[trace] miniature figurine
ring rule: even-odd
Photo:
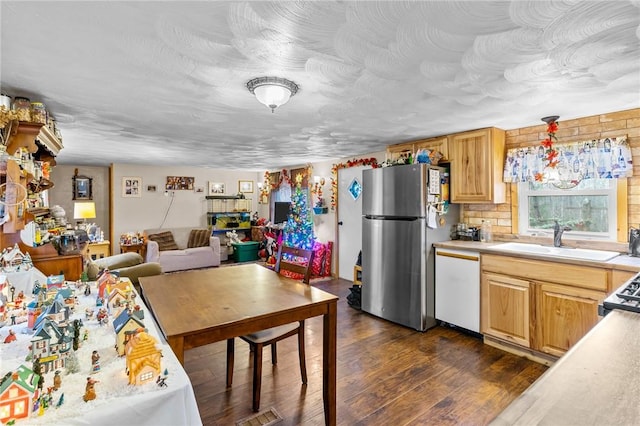
[[[96,399],[95,387],[95,383],[99,382],[95,380],[90,377],[87,377],[87,381],[85,389],[85,393],[83,397],[83,399],[85,402]]]
[[[85,317],[87,320],[92,319],[94,314],[94,310],[90,308],[86,308],[85,311]]]
[[[11,329],[9,329],[9,333],[4,340],[4,342],[5,344],[10,343],[16,340],[17,339],[16,336],[15,332]]]
[[[62,393],[57,403],[56,404],[56,408],[60,407],[64,402],[64,393]]]
[[[91,359],[92,363],[92,369],[91,373],[93,374],[99,372],[100,370],[100,364],[99,359],[100,361],[100,356],[97,350],[93,350]]]
[[[160,387],[167,387],[166,381],[166,377],[164,377],[158,376],[157,381],[156,379],[156,384]]]
[[[85,296],[89,296],[91,293],[91,289],[89,284],[87,283],[84,288],[84,294]]]
[[[106,309],[104,308],[100,308],[97,313],[96,318],[98,321],[100,325],[105,324],[108,322],[108,313]]]
[[[58,390],[60,388],[62,381],[60,374],[60,370],[56,370],[54,374],[53,383],[53,388],[54,390]]]
[[[40,358],[35,358],[33,362],[32,369],[33,372],[38,375],[42,375],[42,368],[40,360]]]
[[[83,336],[83,341],[89,340],[88,339],[88,330],[86,329],[84,329]]]

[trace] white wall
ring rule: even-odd
[[[114,254],[119,252],[118,242],[120,235],[129,232],[143,232],[143,229],[176,227],[181,226],[206,227],[207,202],[205,198],[209,181],[224,183],[226,188],[225,194],[234,195],[238,193],[238,180],[251,180],[254,184],[254,192],[244,194],[247,198],[252,199],[252,211],[257,211],[261,217],[268,217],[268,208],[264,205],[258,205],[258,190],[257,183],[262,181],[263,172],[249,172],[179,166],[173,167],[160,167],[125,164],[113,164],[112,171],[113,232]],[[167,176],[186,176],[195,178],[195,188],[204,187],[204,192],[198,194],[194,191],[180,190],[174,191],[174,197],[164,195]],[[137,198],[122,197],[122,177],[142,177],[142,186],[141,197]],[[150,185],[156,185],[156,192],[150,192],[146,189]]]
[[[324,243],[331,241],[336,242],[336,214],[335,210],[331,210],[331,169],[334,164],[342,162],[342,160],[336,161],[312,163],[313,171],[313,176],[319,176],[325,178],[325,184],[322,189],[324,199],[326,206],[330,208],[328,214],[320,215],[313,215],[314,227],[314,231],[317,241]],[[315,195],[312,194],[313,201],[309,203],[311,208],[314,204],[316,199]]]

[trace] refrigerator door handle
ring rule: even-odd
[[[367,219],[372,220],[383,220],[404,221],[415,221],[421,219],[418,217],[406,217],[392,216],[370,215],[363,216]]]

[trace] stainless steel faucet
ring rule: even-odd
[[[554,246],[557,247],[561,247],[562,245],[562,240],[561,242],[562,236],[564,231],[571,231],[571,228],[567,226],[560,226],[560,225],[557,220],[555,220],[554,231],[554,237],[553,235],[554,242]]]

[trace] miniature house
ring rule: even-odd
[[[25,260],[25,256],[20,250],[16,243],[13,248],[9,249],[5,249],[0,256],[0,265],[4,270],[8,272],[12,272],[21,270],[21,266]],[[31,262],[29,257],[25,263],[25,270],[28,268],[26,268]]]
[[[66,361],[73,347],[73,326],[65,322],[58,323],[46,317],[35,331],[31,341],[31,351],[32,359],[39,358],[44,372],[54,371],[65,367]]]
[[[144,329],[144,324],[137,316],[131,315],[125,308],[113,321],[113,325],[116,337],[116,342],[115,347],[119,356],[125,355],[125,348],[127,343],[134,334],[134,331],[140,329]]]
[[[55,297],[56,300],[60,300],[66,307],[73,311],[75,307],[76,301],[74,291],[68,287],[64,287],[57,290]]]
[[[64,282],[64,275],[51,275],[47,277],[47,289],[54,288],[60,288],[63,286]]]
[[[39,376],[31,370],[23,365],[20,365],[16,371],[9,373],[2,378],[0,382],[0,422],[4,424],[13,419],[28,418],[32,412],[32,406],[31,401],[36,390]]]
[[[129,295],[119,288],[117,287],[111,287],[108,292],[107,305],[110,311],[114,312],[123,307],[124,307],[129,300]]]
[[[98,298],[105,299],[107,286],[111,286],[117,283],[118,279],[118,276],[111,273],[108,269],[104,269],[97,277],[96,285],[98,289]]]
[[[27,321],[27,326],[29,329],[33,329],[35,325],[37,318],[41,315],[42,311],[41,305],[35,300],[32,300],[27,306],[27,313],[28,317]]]
[[[126,363],[129,380],[129,384],[139,385],[147,383],[153,380],[160,375],[161,369],[161,350],[156,348],[157,340],[144,331],[138,331],[129,341],[126,346]]]
[[[123,277],[119,277],[117,281],[113,284],[109,285],[107,288],[110,293],[113,289],[118,289],[127,297],[125,298],[130,298],[133,292],[134,287],[129,278]]]
[[[58,323],[68,321],[69,317],[70,317],[69,310],[60,300],[55,300],[52,304],[46,307],[36,319],[33,325],[34,328],[38,328],[41,322],[46,318],[48,318]]]

